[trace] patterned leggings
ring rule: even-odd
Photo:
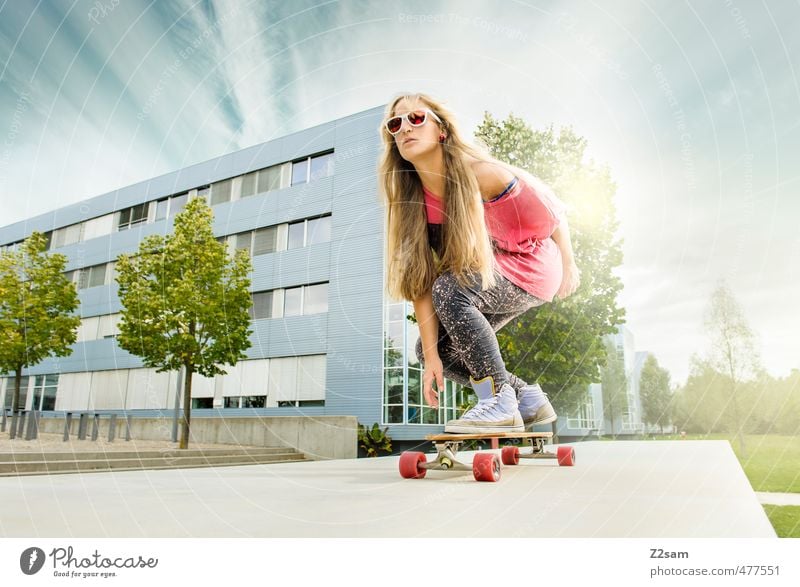
[[[433,306],[440,323],[437,347],[443,366],[444,376],[466,386],[470,386],[469,377],[478,380],[491,375],[495,382],[495,390],[507,381],[517,392],[528,383],[506,371],[495,333],[511,320],[529,309],[545,303],[495,272],[496,284],[493,288],[481,291],[479,278],[473,276],[468,287],[462,287],[451,273],[444,273],[435,280],[432,291]],[[416,356],[424,367],[424,359],[421,337],[416,343]]]

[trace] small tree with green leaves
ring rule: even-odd
[[[611,435],[616,436],[615,423],[621,416],[624,410],[628,407],[627,390],[628,383],[623,360],[619,355],[614,343],[607,339],[605,343],[606,363],[601,372],[601,381],[604,416],[611,423]]]
[[[76,288],[63,274],[67,258],[60,254],[47,254],[46,236],[39,232],[34,232],[23,243],[18,251],[7,251],[0,255],[0,372],[15,374],[15,383],[12,401],[12,424],[10,432],[11,439],[15,436],[22,372],[23,368],[36,364],[49,356],[68,356],[72,351],[71,346],[76,340],[80,317],[74,313],[79,305]]]
[[[117,266],[120,299],[123,307],[117,340],[122,348],[141,357],[145,365],[160,372],[184,369],[183,410],[180,449],[188,448],[190,426],[192,377],[194,373],[207,377],[226,373],[221,366],[234,365],[245,356],[245,350],[250,347],[249,334],[251,296],[249,292],[251,262],[246,250],[238,250],[232,259],[227,253],[225,245],[216,240],[212,231],[213,212],[202,198],[192,200],[175,219],[174,233],[165,237],[154,235],[146,237],[141,243],[137,254],[120,256]]]
[[[759,376],[762,368],[756,346],[756,339],[746,320],[744,313],[730,290],[723,281],[713,290],[710,306],[705,315],[705,324],[711,338],[712,346],[709,355],[709,362],[716,371],[728,379],[728,400],[730,404],[730,416],[733,428],[738,439],[741,454],[745,455],[744,429],[751,410],[741,405],[741,398],[746,382]]]
[[[646,359],[642,369],[639,386],[644,420],[649,424],[659,426],[662,434],[665,426],[671,422],[671,414],[672,394],[670,388],[670,375],[668,371],[659,366],[658,361],[653,355],[649,354]]]

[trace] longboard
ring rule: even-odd
[[[428,462],[424,452],[406,451],[401,454],[399,465],[400,473],[403,478],[422,479],[428,470],[449,470],[472,471],[476,481],[499,481],[501,474],[500,462],[506,465],[517,465],[520,458],[540,458],[557,459],[559,466],[573,466],[575,462],[575,450],[568,446],[560,446],[555,453],[544,451],[545,445],[552,440],[553,432],[522,432],[510,433],[449,434],[437,434],[427,435],[425,439],[433,442],[437,452],[435,459]],[[521,453],[518,446],[504,446],[499,457],[495,452],[480,452],[474,455],[472,464],[468,465],[457,460],[456,455],[462,443],[467,440],[481,440],[483,439],[519,439],[531,445],[531,451]]]

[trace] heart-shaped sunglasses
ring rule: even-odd
[[[412,127],[418,127],[424,125],[427,120],[427,115],[429,114],[440,123],[443,121],[430,109],[422,109],[420,110],[414,110],[404,114],[392,117],[386,121],[385,126],[388,132],[393,136],[400,132],[402,125],[403,118],[405,118]]]

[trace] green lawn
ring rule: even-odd
[[[800,506],[787,506],[763,505],[764,509],[777,535],[782,538],[800,538]]]

